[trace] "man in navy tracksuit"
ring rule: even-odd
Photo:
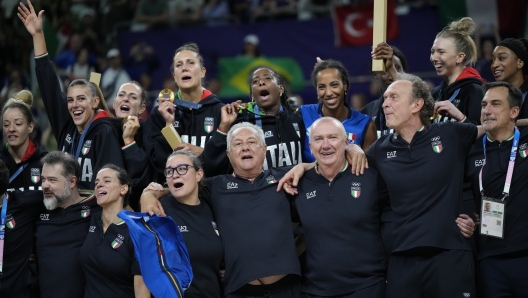
[[[390,85],[385,94],[384,110],[388,127],[394,129],[395,133],[383,136],[366,151],[367,155],[383,177],[387,185],[394,214],[394,249],[389,261],[387,281],[387,297],[475,297],[473,263],[468,241],[463,237],[469,237],[473,233],[474,225],[466,215],[460,215],[459,204],[462,198],[462,187],[465,158],[478,133],[478,128],[471,124],[448,122],[429,125],[429,119],[433,112],[434,102],[424,82],[416,76],[402,75],[399,80]],[[441,174],[431,176],[432,172]]]
[[[528,297],[528,275],[526,271],[528,264],[528,219],[526,215],[528,211],[528,137],[528,130],[525,128],[515,129],[515,122],[520,110],[522,94],[518,89],[505,82],[496,82],[483,85],[486,92],[482,102],[482,125],[487,134],[476,142],[481,149],[486,148],[477,160],[483,160],[481,171],[475,171],[473,178],[473,194],[477,199],[478,212],[482,218],[481,230],[477,240],[478,246],[478,255],[482,289],[486,297]],[[505,184],[510,184],[509,189],[505,188]],[[513,175],[508,179],[509,172]]]

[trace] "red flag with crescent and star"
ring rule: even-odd
[[[373,13],[374,1],[370,0],[358,4],[342,6],[335,6],[332,11],[332,16],[334,24],[334,29],[336,40],[336,45],[340,47],[347,46],[371,45],[373,38]],[[396,38],[398,34],[398,21],[394,10],[395,8],[393,0],[387,0],[387,24],[386,39],[388,40]]]

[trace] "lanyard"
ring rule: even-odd
[[[253,111],[255,115],[255,124],[260,127],[262,128],[262,125],[261,114],[259,110],[258,105],[255,104],[254,106],[254,110]],[[283,112],[283,107],[281,104],[278,111],[276,114],[276,115]]]
[[[191,109],[200,109],[202,106],[202,104],[195,103],[186,101],[181,99],[181,90],[178,90],[177,95],[177,100],[174,101],[174,104]]]
[[[19,167],[15,173],[9,178],[9,184],[11,184],[11,183],[24,169],[27,165],[27,163]]]
[[[522,102],[523,104],[525,100],[528,93],[528,91],[527,91],[523,93],[522,94]]]
[[[457,88],[459,89],[456,89],[452,95],[448,100],[450,101],[448,102],[452,102],[456,97],[456,95],[457,97],[459,93],[461,88]],[[437,103],[440,100],[436,100]],[[441,99],[441,94],[440,97]]]
[[[2,273],[3,261],[4,244],[5,232],[5,225],[6,215],[8,203],[8,198],[7,194],[3,194],[2,208],[0,220],[0,274]]]
[[[73,143],[70,150],[70,154],[73,155],[74,153],[75,152],[75,160],[78,160],[81,151],[82,145],[84,142],[84,140],[89,129],[93,121],[93,118],[88,125],[86,127],[81,135],[79,142],[78,141],[76,151],[75,148],[76,147],[75,144],[74,146],[77,133],[77,128],[75,131],[73,135]]]
[[[507,173],[505,184],[503,192],[504,197],[502,198],[502,202],[509,194],[510,188],[514,167],[516,156],[518,149],[518,143],[520,138],[520,134],[519,129],[515,128],[512,147],[511,150]],[[481,168],[479,175],[479,185],[480,191],[483,196],[484,193],[482,182],[482,172],[484,167],[486,163],[486,147],[487,133],[483,138],[484,163],[484,164]]]

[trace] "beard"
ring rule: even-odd
[[[59,207],[59,205],[67,199],[71,194],[71,189],[69,188],[67,183],[65,183],[64,189],[62,193],[58,194],[54,194],[52,197],[48,198],[44,197],[44,201],[43,202],[47,210],[53,210]]]

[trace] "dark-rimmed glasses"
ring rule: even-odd
[[[173,177],[175,171],[180,175],[185,175],[188,171],[189,167],[193,167],[194,168],[192,165],[186,164],[180,164],[175,167],[168,167],[164,169],[164,174],[166,178],[170,178]]]

